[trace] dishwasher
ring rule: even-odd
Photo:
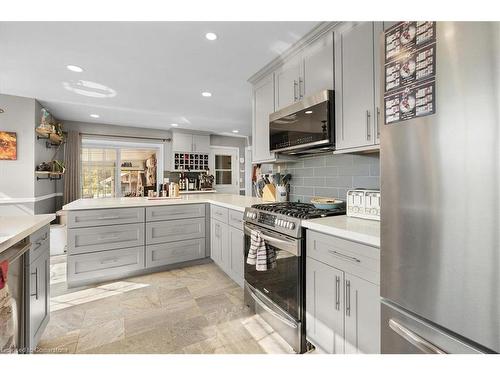
[[[24,279],[25,261],[25,254],[29,249],[31,245],[28,239],[24,239],[6,250],[0,253],[0,263],[6,260],[8,261],[8,266],[7,283],[0,292],[0,353],[14,353],[21,352],[25,345],[24,319],[25,313],[25,283]]]

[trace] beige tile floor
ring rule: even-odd
[[[224,274],[216,265],[212,263],[135,277],[85,288],[67,289],[65,281],[65,257],[61,256],[51,259],[51,319],[39,343],[38,351],[44,353],[179,353],[192,354],[212,353],[227,354],[236,353],[240,354],[267,353],[277,354],[292,353],[291,348],[270,326],[257,316],[253,315],[243,303],[243,290]]]

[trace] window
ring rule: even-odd
[[[231,155],[215,155],[215,183],[218,185],[228,185],[232,184],[232,159]]]
[[[147,190],[156,190],[158,180],[162,177],[163,169],[163,145],[151,144],[143,144],[126,142],[95,140],[84,139],[82,143],[81,164],[81,198],[130,197],[147,195]]]

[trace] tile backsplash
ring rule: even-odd
[[[380,189],[380,165],[378,153],[360,155],[356,154],[324,155],[310,157],[301,159],[281,165],[281,173],[289,173],[293,176],[290,182],[290,201],[294,201],[309,202],[312,196],[332,197],[345,200],[347,191],[353,188],[359,188]],[[276,170],[276,166],[272,169]]]

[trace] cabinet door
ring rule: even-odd
[[[174,133],[173,136],[173,151],[176,152],[189,152],[193,151],[193,138],[192,134],[178,133]]]
[[[301,95],[299,87],[299,79],[302,79],[301,68],[302,65],[299,57],[297,57],[288,62],[281,68],[275,72],[276,104],[276,111],[291,104],[301,99]]]
[[[306,261],[306,335],[309,341],[318,347],[322,351],[329,353],[336,353],[340,354],[344,352],[344,318],[342,293],[343,276],[343,272],[311,258],[307,256]]]
[[[374,128],[375,144],[380,144],[380,137],[381,127],[383,119],[381,111],[382,106],[383,92],[384,87],[380,84],[384,78],[384,57],[382,52],[385,46],[384,42],[384,32],[385,22],[374,22]]]
[[[253,126],[252,137],[253,147],[252,145],[253,159],[253,163],[269,160],[273,158],[273,154],[270,153],[269,148],[269,117],[270,113],[274,112],[274,80],[272,74],[257,83],[254,87],[253,98]]]
[[[32,349],[35,348],[49,319],[50,310],[49,306],[50,298],[50,270],[49,255],[50,253],[49,248],[35,260],[29,267],[30,273],[29,290],[30,288],[29,325],[29,329],[30,341],[29,345]]]
[[[229,242],[229,228],[228,224],[224,223],[220,223],[220,244],[221,242],[220,249],[221,247],[220,254],[221,263],[220,265],[223,270],[228,274],[230,274],[230,267],[231,259],[230,261],[231,254],[230,250],[231,250]]]
[[[209,153],[210,151],[210,136],[204,135],[194,135],[192,136],[193,146],[193,150],[194,152],[203,153]]]
[[[360,353],[375,354],[380,353],[380,291],[378,286],[353,275],[346,273],[345,276],[345,353]]]
[[[210,256],[213,261],[217,264],[221,264],[221,223],[216,220],[212,219],[211,222],[211,247]]]
[[[373,145],[375,141],[374,126],[374,42],[374,26],[372,22],[361,22],[345,24],[335,32],[335,71],[336,109],[336,149],[345,149]]]
[[[308,46],[304,56],[304,77],[299,78],[299,90],[302,97],[311,95],[325,89],[332,90],[334,89],[334,61],[333,38],[333,32],[329,32],[310,46]]]
[[[230,269],[232,277],[239,285],[243,287],[244,273],[244,235],[243,231],[233,227],[229,227],[229,236],[230,258]]]

